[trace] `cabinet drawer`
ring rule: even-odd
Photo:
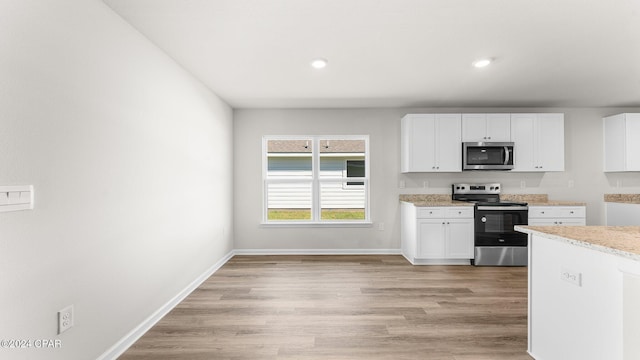
[[[553,206],[537,207],[533,206],[529,208],[529,215],[528,215],[530,219],[543,218],[583,218],[586,216],[586,212],[585,207],[581,206],[571,207],[561,207]]]
[[[563,208],[558,208],[557,211],[558,217],[563,218],[582,218],[586,216],[586,214],[585,207],[561,207]]]
[[[445,217],[449,219],[462,218],[473,218],[474,216],[474,208],[472,207],[458,207],[456,208],[450,208],[446,209],[445,213]]]
[[[443,208],[429,207],[424,207],[422,208],[418,208],[416,217],[421,219],[438,218],[444,218],[445,212]]]

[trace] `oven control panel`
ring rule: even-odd
[[[501,185],[498,183],[488,183],[486,184],[452,184],[452,193],[455,194],[499,194]]]

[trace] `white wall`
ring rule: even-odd
[[[548,193],[550,199],[587,202],[587,225],[604,225],[603,193],[640,193],[640,173],[606,174],[602,172],[602,116],[625,112],[640,112],[640,108],[408,108],[403,109],[256,110],[236,110],[234,119],[235,207],[235,247],[240,250],[255,249],[351,249],[374,250],[399,248],[399,194],[424,193],[451,194],[450,185],[455,182],[501,182],[505,193]],[[260,226],[262,201],[261,174],[261,136],[266,135],[359,134],[370,135],[371,179],[371,213],[374,226],[369,228],[273,228]],[[472,172],[432,174],[426,173],[400,174],[400,120],[406,113],[469,112],[565,112],[565,172],[549,173]],[[400,180],[405,180],[406,188],[399,189]],[[379,223],[384,223],[384,230],[379,230]],[[569,189],[570,179],[575,184]],[[525,188],[520,187],[524,180]]]
[[[63,347],[57,349],[0,349],[0,359],[95,359],[232,250],[232,110],[98,0],[4,1],[0,2],[0,185],[34,184],[35,190],[35,210],[0,214],[0,339],[60,339]],[[69,304],[75,304],[75,327],[60,336],[56,336],[56,312]]]

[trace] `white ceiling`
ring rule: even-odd
[[[274,107],[278,108],[472,106],[640,106],[640,0],[103,0],[114,10],[232,106],[236,108]],[[491,57],[496,60],[489,68],[477,69],[470,64],[479,57]],[[308,63],[316,57],[328,58],[329,66],[322,70],[312,69]]]

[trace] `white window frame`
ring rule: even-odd
[[[272,226],[371,226],[370,211],[370,166],[369,143],[369,135],[269,135],[262,138],[262,176],[263,194],[262,207],[263,211],[262,224]],[[312,151],[312,179],[290,179],[284,180],[268,178],[268,154],[267,143],[272,140],[308,140]],[[365,164],[365,177],[358,177],[346,178],[346,174],[339,178],[320,178],[320,140],[363,140],[365,144],[364,160]],[[361,182],[365,185],[352,185],[364,188],[365,202],[364,209],[366,218],[359,220],[321,220],[320,184],[336,182],[346,184],[347,180],[351,182]],[[268,220],[268,185],[272,183],[289,183],[293,182],[306,183],[312,182],[312,195],[311,220]]]

